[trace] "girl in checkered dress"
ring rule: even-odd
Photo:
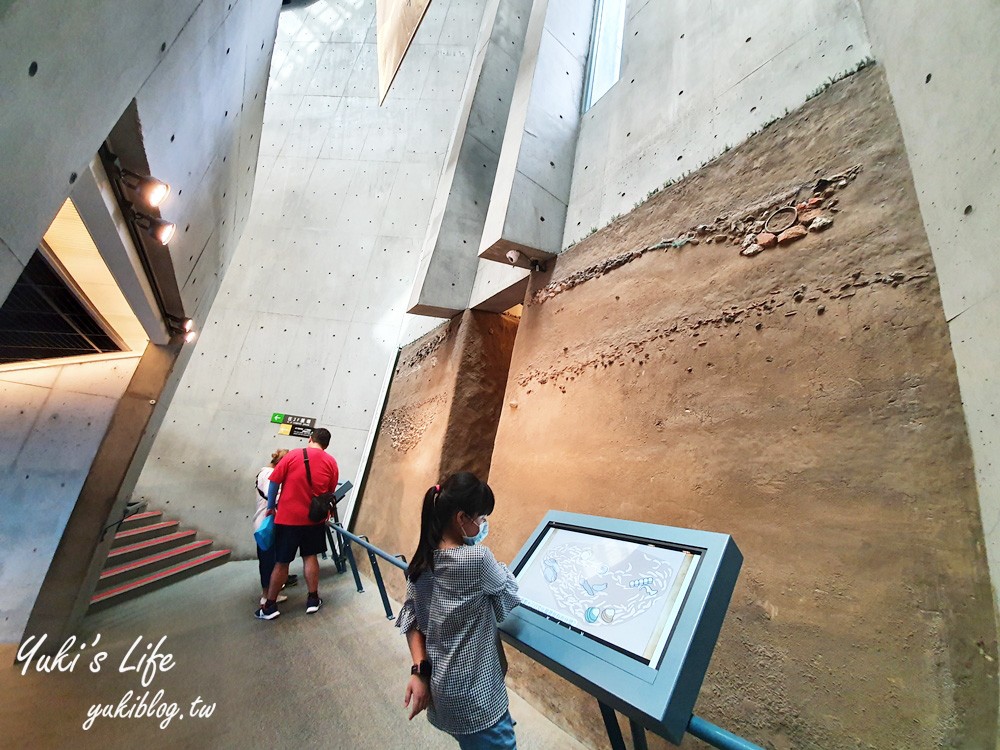
[[[497,634],[497,625],[519,602],[516,583],[511,573],[481,542],[488,532],[487,518],[494,509],[494,495],[488,485],[469,472],[461,472],[428,490],[423,500],[420,541],[409,565],[406,599],[396,624],[406,634],[413,664],[405,696],[411,719],[426,708],[430,724],[454,736],[462,750],[514,750],[516,746]]]

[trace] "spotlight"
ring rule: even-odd
[[[178,317],[167,314],[166,316],[171,333],[176,334],[183,334],[186,342],[193,341],[197,334],[195,330],[195,324],[193,319],[185,317]]]
[[[161,218],[149,216],[143,213],[133,210],[133,216],[135,223],[163,245],[167,245],[173,236],[176,228],[174,224]]]
[[[142,196],[144,202],[150,207],[157,208],[165,201],[170,192],[170,187],[167,183],[150,176],[144,176],[123,168],[118,171],[122,183],[132,191]]]

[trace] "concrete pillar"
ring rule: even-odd
[[[409,313],[451,318],[468,307],[479,264],[477,250],[486,217],[492,191],[532,4],[532,0],[490,0],[486,9],[456,128],[438,188],[421,256],[421,262],[410,300]]]

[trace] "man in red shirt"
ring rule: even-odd
[[[317,612],[323,603],[318,594],[319,565],[317,555],[326,551],[326,521],[312,522],[308,516],[312,497],[334,491],[338,485],[339,471],[335,458],[326,453],[332,435],[326,428],[318,428],[312,432],[307,448],[289,451],[279,462],[270,475],[267,515],[275,513],[279,486],[281,490],[281,501],[276,510],[274,544],[276,562],[271,577],[266,602],[254,615],[259,619],[271,620],[281,615],[276,606],[276,599],[287,578],[289,566],[297,552],[301,555],[308,589],[306,612],[310,614]]]

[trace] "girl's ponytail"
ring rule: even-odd
[[[435,485],[426,492],[423,500],[421,516],[420,538],[416,549],[408,566],[407,574],[409,579],[415,582],[425,570],[433,570],[433,553],[441,540],[443,529],[437,518],[435,511],[435,503],[441,490],[440,485]]]
[[[415,582],[423,572],[434,569],[434,552],[441,542],[445,530],[457,512],[462,511],[471,517],[490,514],[494,508],[494,495],[489,486],[470,472],[459,472],[448,477],[442,484],[431,487],[424,495],[421,517],[420,540],[409,564],[407,574],[410,580]]]

